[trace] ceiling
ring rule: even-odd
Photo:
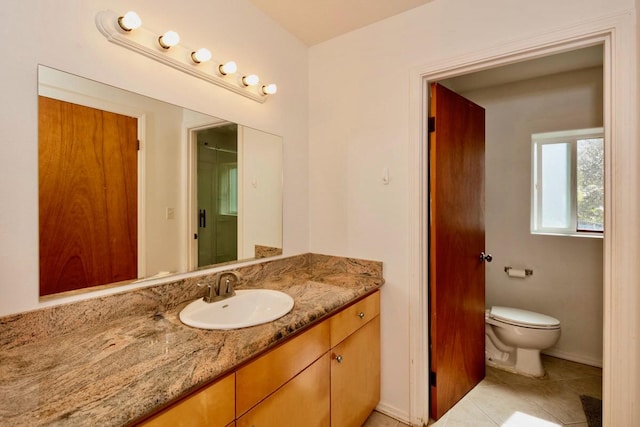
[[[311,46],[373,23],[425,4],[433,0],[249,0],[256,6],[305,44]]]

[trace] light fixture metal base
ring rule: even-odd
[[[212,61],[195,65],[191,59],[191,53],[194,49],[189,49],[179,44],[167,50],[159,48],[157,35],[141,27],[133,31],[125,32],[118,23],[119,14],[108,10],[99,12],[96,16],[96,25],[100,32],[111,42],[129,49],[169,66],[206,81],[263,104],[268,97],[259,92],[259,87],[245,87],[232,75],[220,76],[217,65]],[[212,69],[209,73],[205,68],[205,65]]]

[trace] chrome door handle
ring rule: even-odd
[[[491,254],[485,254],[485,252],[481,252],[480,257],[479,257],[481,262],[487,261],[485,262],[491,262],[493,258]]]

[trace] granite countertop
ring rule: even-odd
[[[209,331],[190,327],[179,322],[178,313],[193,298],[162,310],[131,313],[121,318],[114,316],[101,322],[89,322],[59,335],[41,337],[13,346],[0,343],[0,424],[15,426],[53,425],[76,426],[118,426],[131,424],[153,411],[210,382],[244,362],[347,304],[376,290],[383,284],[380,265],[380,275],[336,269],[325,269],[322,273],[306,268],[266,276],[238,288],[263,288],[280,290],[292,296],[295,302],[293,311],[276,321],[252,327],[227,331]],[[14,318],[0,319],[0,327],[19,322]]]

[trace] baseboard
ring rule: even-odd
[[[549,349],[542,352],[542,353],[550,356],[575,362],[588,365],[597,367],[602,368],[603,364],[602,359],[598,359],[582,355],[555,349]]]
[[[382,402],[379,402],[375,409],[377,411],[381,413],[397,420],[401,422],[406,424],[411,425],[410,420],[409,414],[395,407],[386,404]]]

